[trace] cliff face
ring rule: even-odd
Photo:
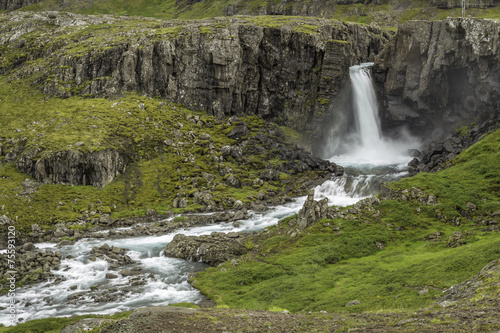
[[[171,22],[156,20],[142,20],[136,23],[132,19],[107,17],[99,18],[69,14],[43,13],[32,14],[30,19],[23,13],[10,13],[2,25],[6,34],[0,41],[3,51],[19,55],[2,64],[0,72],[9,72],[16,67],[19,78],[36,77],[35,81],[48,96],[68,97],[77,94],[94,97],[113,96],[128,91],[139,91],[183,104],[192,109],[204,110],[218,117],[233,115],[256,115],[294,128],[319,134],[328,118],[330,101],[348,80],[348,66],[373,60],[388,40],[389,34],[376,28],[327,20],[278,18],[269,21],[253,18],[224,19],[194,22]],[[109,27],[94,26],[107,22]]]
[[[114,149],[106,149],[96,152],[84,153],[72,150],[55,152],[49,156],[38,159],[33,158],[39,153],[35,151],[24,152],[16,161],[16,167],[21,171],[33,177],[39,182],[43,184],[92,185],[102,187],[108,184],[119,174],[124,172],[129,159]]]
[[[431,5],[436,7],[445,9],[460,8],[462,7],[462,0],[431,0]],[[467,8],[486,8],[498,5],[500,1],[496,0],[471,0],[467,1]]]
[[[0,10],[14,10],[37,3],[43,0],[0,0]]]
[[[483,121],[498,116],[500,104],[500,55],[498,51],[500,38],[499,31],[500,24],[495,21],[475,19],[449,19],[445,21],[411,21],[401,26],[395,38],[377,60],[374,69],[376,78],[386,96],[386,111],[384,118],[386,123],[402,122],[410,123],[415,127],[429,131],[434,129],[434,134],[443,132],[445,128],[475,121]]]

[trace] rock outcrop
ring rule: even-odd
[[[330,102],[349,79],[348,69],[350,65],[373,60],[389,39],[389,33],[378,28],[320,19],[297,19],[289,18],[271,23],[250,18],[223,18],[193,22],[179,22],[152,20],[135,25],[132,17],[94,17],[64,13],[19,13],[7,13],[7,18],[0,26],[4,34],[0,39],[0,48],[7,52],[14,52],[20,47],[26,51],[0,64],[0,73],[6,73],[17,67],[19,78],[36,74],[38,83],[46,95],[64,97],[77,94],[98,97],[119,95],[126,91],[138,91],[180,103],[191,109],[204,110],[218,117],[233,115],[254,115],[318,135],[331,115],[329,111]],[[109,29],[94,29],[91,25],[109,23]]]
[[[223,233],[214,232],[209,235],[201,236],[186,236],[182,234],[177,234],[169,244],[165,248],[165,256],[206,263],[210,265],[215,266],[227,260],[236,258],[247,252],[249,248],[244,244],[248,241],[251,234],[242,232],[232,232],[227,234]]]
[[[102,187],[106,185],[110,182],[119,174],[125,171],[126,166],[128,162],[128,158],[114,149],[105,149],[100,151],[84,153],[80,151],[70,150],[56,152],[40,158],[37,151],[29,151],[22,154],[19,158],[15,159],[11,157],[19,170],[31,176],[41,183],[48,184],[91,185]]]
[[[500,108],[500,52],[498,52],[500,41],[500,24],[494,20],[451,18],[444,21],[410,21],[402,25],[394,39],[376,61],[374,69],[376,80],[382,88],[386,112],[383,117],[383,121],[386,126],[407,123],[429,136],[438,135],[454,127],[475,121],[479,122],[498,117]]]
[[[417,156],[408,164],[410,173],[425,172],[433,172],[441,170],[451,165],[449,162],[463,151],[481,140],[486,135],[498,129],[500,125],[497,121],[487,121],[482,124],[474,127],[461,133],[458,132],[453,135],[451,134],[443,138],[431,141],[425,144],[421,147],[421,151],[416,152],[418,156]]]
[[[442,9],[446,9],[461,8],[463,0],[431,0],[431,5]],[[498,4],[498,0],[470,0],[466,2],[467,9],[472,8],[485,8],[492,7]]]
[[[478,305],[498,302],[498,291],[500,287],[500,260],[496,260],[487,265],[474,277],[466,281],[451,287],[438,299],[437,304],[446,307],[458,303],[464,303]]]
[[[324,218],[327,218],[328,214],[328,198],[324,198],[319,201],[314,201],[314,190],[310,190],[308,194],[307,198],[301,210],[299,211],[297,219],[297,224],[300,230],[302,230],[307,227]]]

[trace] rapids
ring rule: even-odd
[[[162,250],[178,232],[187,235],[206,235],[212,232],[255,231],[275,224],[281,219],[298,212],[306,198],[300,197],[285,205],[272,208],[264,213],[253,213],[253,217],[243,221],[236,227],[231,223],[224,223],[181,230],[166,235],[107,240],[97,239],[81,239],[74,244],[56,248],[56,244],[42,243],[35,246],[61,252],[63,258],[59,270],[53,272],[56,277],[62,278],[62,282],[50,281],[16,289],[18,317],[22,321],[44,318],[89,314],[110,314],[144,306],[164,305],[181,302],[191,302],[196,303],[204,300],[204,296],[188,283],[188,274],[205,269],[208,265],[165,257]],[[351,134],[330,153],[330,160],[345,167],[346,175],[327,181],[314,189],[316,199],[327,197],[330,205],[347,206],[355,203],[361,199],[377,193],[380,183],[384,180],[390,181],[405,176],[405,167],[411,158],[404,153],[410,145],[411,140],[397,142],[384,138],[380,130],[377,105],[370,74],[370,64],[350,67],[350,73],[352,82],[354,119],[356,123]],[[112,246],[130,249],[127,253],[134,263],[113,270],[108,262],[98,259],[94,261],[89,260],[89,252],[93,247],[105,244]],[[124,269],[140,271],[137,276],[123,276],[117,272]],[[9,298],[5,295],[0,297],[0,307],[7,307]],[[9,326],[8,316],[1,316],[0,323]],[[105,277],[109,273],[119,276],[111,279]]]

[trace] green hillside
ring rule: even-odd
[[[385,1],[382,5],[368,4],[338,5],[333,1],[320,0],[310,1],[303,0],[290,2],[275,0],[271,1],[255,0],[248,1],[236,0],[225,0],[221,1],[207,0],[197,2],[192,5],[182,1],[172,0],[159,1],[155,0],[140,0],[136,1],[122,0],[94,1],[70,1],[46,0],[36,4],[22,8],[22,10],[42,11],[49,10],[60,10],[84,14],[104,14],[146,16],[167,19],[196,19],[220,16],[224,16],[230,13],[241,15],[277,14],[311,16],[318,16],[367,24],[375,23],[380,26],[395,26],[408,20],[429,19],[434,20],[443,19],[449,16],[461,16],[461,8],[445,9],[432,6],[430,0],[410,1]],[[471,16],[496,19],[500,18],[500,6],[485,9],[471,8],[467,10],[467,15]]]
[[[236,262],[232,261],[198,274],[193,284],[218,303],[238,308],[265,309],[277,307],[294,311],[407,311],[429,306],[448,288],[473,276],[488,263],[500,258],[500,235],[497,228],[500,212],[500,175],[497,170],[500,163],[500,131],[496,131],[463,153],[452,162],[453,166],[435,174],[424,173],[389,185],[393,199],[384,199],[377,205],[357,204],[358,212],[352,207],[345,208],[346,217],[332,220],[322,220],[300,232],[290,222],[291,218],[284,219],[259,239],[254,240],[253,251]],[[494,289],[478,298],[498,299],[498,289]],[[437,196],[437,203],[428,205],[425,200],[427,194]],[[359,300],[360,304],[346,307],[347,302]]]

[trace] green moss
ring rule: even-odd
[[[200,309],[200,305],[199,307],[198,305],[191,303],[184,302],[182,303],[169,304],[169,306],[180,307],[196,309]]]
[[[81,155],[105,149],[116,150],[130,161],[125,172],[103,188],[85,186],[41,185],[34,194],[19,195],[23,189],[22,183],[28,176],[18,171],[13,163],[0,163],[0,205],[7,207],[5,214],[16,220],[20,231],[28,231],[31,224],[37,223],[43,226],[52,226],[57,223],[91,219],[93,224],[98,223],[103,214],[110,214],[113,219],[135,216],[145,216],[148,209],[153,209],[158,214],[178,213],[201,210],[203,206],[191,199],[196,191],[211,191],[216,205],[223,205],[224,200],[230,197],[248,202],[261,188],[251,186],[253,181],[266,166],[267,162],[276,156],[278,152],[271,149],[259,154],[248,156],[249,162],[236,160],[230,156],[224,157],[225,163],[244,184],[241,189],[229,188],[214,162],[214,157],[222,157],[220,150],[222,146],[233,145],[238,141],[226,137],[232,128],[210,116],[159,99],[141,96],[133,93],[115,99],[71,97],[65,99],[47,98],[25,81],[13,80],[7,76],[0,76],[0,112],[2,119],[0,126],[2,136],[8,139],[1,149],[6,153],[21,146],[24,152],[34,151],[33,160],[49,158],[57,151],[71,151]],[[250,132],[249,137],[261,132],[270,126],[257,116],[242,118]],[[297,188],[301,177],[315,177],[315,173],[304,173],[292,176],[282,173],[280,179],[290,181],[290,188]],[[183,209],[173,209],[172,204],[178,193],[189,198],[189,206]],[[198,140],[185,139],[165,140],[181,135],[209,135],[210,139]],[[263,187],[283,193],[285,186],[279,179]],[[187,119],[187,115],[197,116],[204,123],[213,125],[200,127]],[[203,177],[204,172],[215,176],[210,185]],[[181,146],[171,144],[181,140],[186,143]],[[292,136],[288,144],[292,149],[294,140]],[[277,159],[272,162],[278,165],[284,162]],[[294,131],[284,128],[289,134]],[[215,149],[207,149],[211,144]]]

